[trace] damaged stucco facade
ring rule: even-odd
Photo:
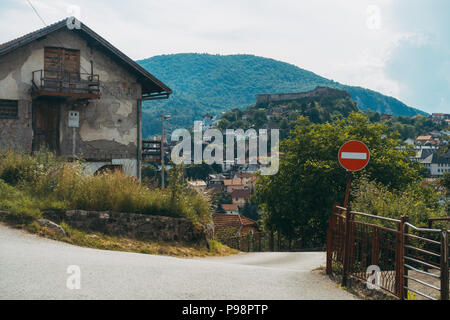
[[[12,52],[0,57],[0,99],[18,100],[18,119],[0,119],[0,149],[9,148],[28,152],[32,152],[33,130],[33,107],[34,103],[31,93],[33,71],[44,69],[44,47],[59,47],[80,50],[80,57],[81,73],[91,73],[99,75],[100,83],[100,99],[81,100],[74,98],[58,98],[57,103],[60,109],[59,134],[59,152],[61,156],[72,157],[74,149],[76,156],[86,159],[91,172],[94,172],[102,166],[109,164],[120,164],[125,173],[138,177],[140,169],[139,159],[140,139],[140,113],[142,90],[136,76],[120,64],[114,58],[90,43],[88,39],[75,32],[66,28],[57,31],[41,39],[32,42]],[[79,128],[73,128],[68,126],[69,111],[79,111]]]

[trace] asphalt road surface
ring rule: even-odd
[[[341,289],[320,272],[311,270],[325,264],[325,254],[320,252],[308,253],[263,253],[241,254],[229,257],[189,259],[83,248],[39,237],[0,225],[0,299],[227,299],[355,299],[352,295]],[[80,283],[80,289],[68,289],[75,287]],[[80,272],[79,283],[76,279],[79,270]]]

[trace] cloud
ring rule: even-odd
[[[409,36],[405,37],[392,48],[391,53],[386,65],[386,74],[401,85],[399,94],[406,103],[412,104],[429,112],[450,112],[450,22],[449,18],[450,8],[450,2],[445,0],[438,0],[422,1],[412,0],[405,4],[395,4],[392,14],[397,17],[394,29],[400,32],[409,32]]]
[[[440,9],[444,0],[416,1],[412,0],[321,0],[309,1],[287,0],[193,0],[189,1],[179,0],[90,1],[86,0],[68,1],[31,0],[47,23],[58,21],[66,16],[68,6],[76,4],[81,8],[81,20],[133,59],[141,59],[160,54],[187,52],[206,52],[216,54],[248,53],[285,61],[343,83],[365,87],[408,101],[413,106],[422,106],[426,109],[430,104],[409,93],[416,86],[398,73],[403,69],[394,67],[406,52],[400,48],[413,41],[417,45],[429,46],[431,30],[443,29],[441,18],[448,19],[448,11]],[[0,7],[0,27],[3,31],[0,37],[0,42],[6,41],[43,26],[26,1],[14,2],[6,0]],[[430,3],[434,3],[432,12],[443,16],[435,21],[435,15],[421,13],[421,8]],[[448,42],[444,35],[440,34],[433,38],[437,42]],[[417,79],[421,74],[414,74]]]

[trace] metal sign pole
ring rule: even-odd
[[[348,175],[346,188],[344,204],[344,208],[347,208],[348,204],[350,191],[351,185],[352,175],[352,171],[348,171]]]
[[[73,127],[73,131],[72,144],[72,153],[73,157],[75,157],[76,149],[76,127]]]
[[[164,150],[163,146],[164,136],[164,127],[163,123],[164,119],[164,117],[161,113],[161,142],[160,146],[161,152],[161,186],[163,190],[165,188],[164,177]]]

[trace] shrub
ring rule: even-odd
[[[0,177],[4,177],[6,181],[0,180],[0,209],[8,210],[24,223],[35,217],[40,216],[41,210],[50,209],[58,209],[62,210],[73,209],[126,212],[187,218],[194,222],[203,224],[210,221],[209,206],[208,198],[185,187],[182,167],[175,167],[170,174],[170,187],[165,190],[149,187],[140,183],[134,178],[119,171],[109,172],[94,176],[84,174],[84,165],[78,161],[67,163],[48,152],[41,152],[33,156],[7,151],[0,154]]]
[[[9,212],[9,215],[5,218],[8,220],[15,222],[15,223],[26,224],[30,222],[34,219],[40,217],[39,203],[35,201],[30,195],[14,187],[7,184],[2,180],[0,178],[0,210],[5,210]]]
[[[42,179],[47,179],[51,177],[53,173],[57,172],[63,164],[62,160],[58,159],[52,152],[42,151],[36,153],[32,156],[24,153],[20,153],[8,150],[0,153],[0,179],[11,185],[17,185],[21,183],[30,185],[34,185],[37,183],[42,183]]]
[[[427,227],[427,222],[429,217],[437,217],[446,216],[444,208],[438,204],[438,197],[435,191],[431,188],[418,183],[412,184],[402,191],[394,190],[389,190],[388,187],[374,181],[370,181],[364,176],[355,182],[356,187],[351,191],[354,198],[351,204],[352,210],[358,211],[380,216],[398,219],[402,216],[408,216],[411,224],[420,227]]]

